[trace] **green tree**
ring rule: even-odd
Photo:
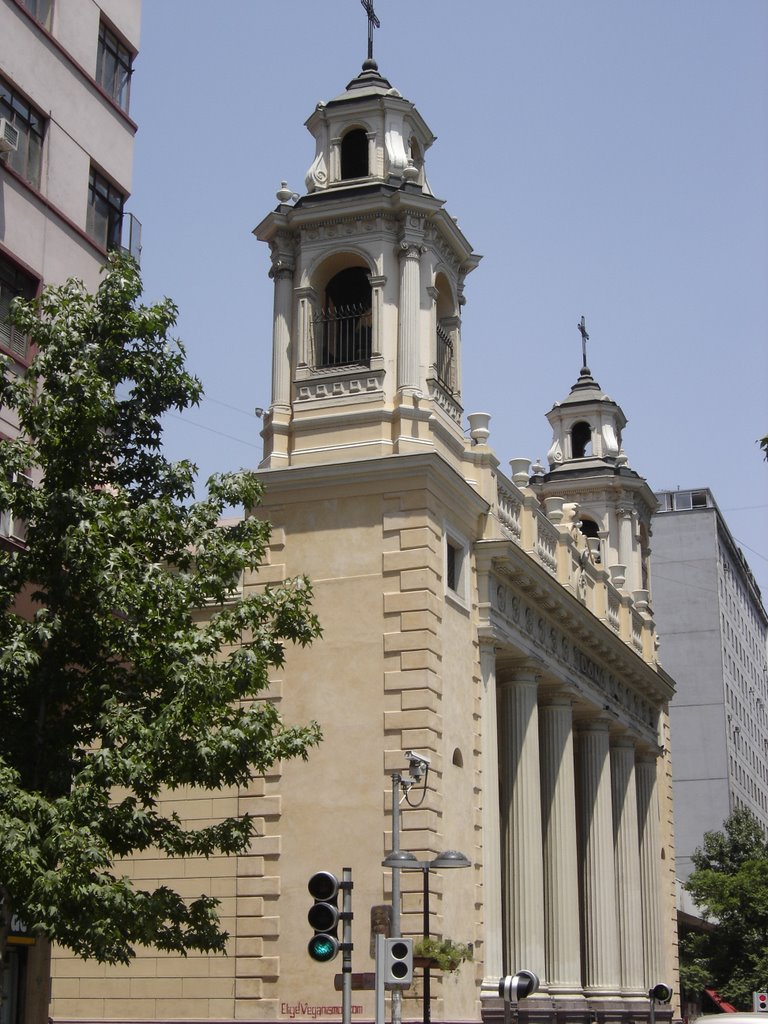
[[[185,787],[241,786],[281,758],[304,757],[320,737],[317,724],[287,726],[264,694],[271,670],[283,663],[286,644],[308,645],[319,633],[308,581],[301,577],[234,600],[233,583],[262,562],[270,526],[253,515],[221,527],[222,512],[233,506],[253,510],[261,488],[252,472],[211,477],[206,500],[193,501],[194,465],[168,462],[161,449],[162,415],[198,403],[202,387],[185,369],[182,346],[168,338],[178,313],[170,300],[143,306],[138,268],[127,257],[112,257],[95,296],[75,280],[47,290],[35,303],[16,302],[12,315],[36,346],[36,357],[25,376],[2,375],[0,403],[19,418],[21,437],[0,443],[0,509],[26,521],[26,552],[0,551],[0,892],[3,908],[0,953],[4,947],[11,915],[81,956],[105,962],[128,962],[137,943],[171,951],[221,951],[226,942],[212,897],[186,900],[167,886],[144,890],[122,875],[115,861],[150,848],[174,858],[246,851],[255,828],[249,816],[230,817],[194,831],[162,804],[163,793]]]
[[[752,991],[764,988],[768,980],[768,843],[759,822],[748,810],[741,808],[734,811],[725,822],[722,830],[705,833],[703,845],[692,857],[695,869],[686,882],[686,887],[701,910],[716,926],[706,934],[690,932],[681,940],[681,983],[686,990],[696,992],[711,986],[740,1009],[752,1009]]]

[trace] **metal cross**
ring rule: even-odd
[[[362,5],[366,11],[368,20],[368,59],[373,60],[373,28],[380,28],[380,22],[375,13],[373,0],[361,0]]]
[[[586,343],[589,339],[589,335],[586,330],[585,317],[582,315],[580,322],[577,326],[582,338],[583,364],[583,368],[587,369]]]

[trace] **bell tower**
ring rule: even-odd
[[[546,416],[553,430],[553,439],[547,455],[550,471],[532,476],[531,485],[541,500],[554,497],[577,503],[579,526],[586,538],[594,560],[610,573],[616,585],[630,593],[649,591],[650,518],[658,503],[646,480],[629,467],[622,443],[622,433],[627,421],[621,407],[602,390],[587,365],[586,344],[589,339],[583,316],[578,327],[582,337],[583,361],[578,378],[565,399],[556,403]]]
[[[461,421],[461,311],[465,278],[480,259],[426,181],[425,154],[436,139],[418,111],[381,75],[372,54],[369,29],[369,55],[359,73],[335,99],[319,103],[305,124],[315,141],[315,154],[305,178],[306,193],[298,197],[284,183],[277,195],[279,205],[253,230],[257,238],[270,246],[274,290],[272,394],[264,422],[264,469],[337,462],[433,450],[452,461],[460,458],[465,446]]]

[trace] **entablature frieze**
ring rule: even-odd
[[[669,683],[597,618],[554,581],[550,583],[534,572],[516,571],[507,566],[492,563],[481,590],[487,597],[480,607],[482,634],[493,638],[496,647],[498,671],[505,671],[522,656],[540,661],[547,687],[565,687],[575,700],[592,707],[605,709],[646,743],[655,745],[658,715],[673,694]]]

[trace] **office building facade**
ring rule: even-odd
[[[692,871],[691,854],[701,845],[705,831],[718,830],[735,807],[748,808],[768,831],[768,616],[749,566],[708,488],[656,492],[660,506],[653,522],[653,601],[664,666],[676,679],[677,691],[670,708],[674,750],[673,767],[678,873],[684,880]]]

